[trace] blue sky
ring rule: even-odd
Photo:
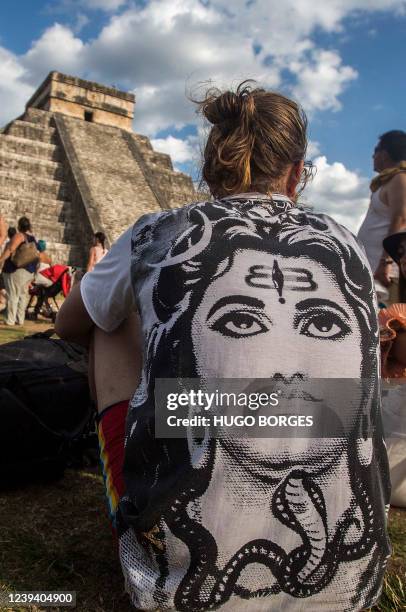
[[[332,47],[339,50],[344,63],[352,66],[358,71],[358,77],[340,97],[343,107],[342,111],[336,114],[322,113],[311,121],[311,137],[321,143],[323,152],[330,158],[344,161],[349,167],[361,169],[365,174],[370,174],[372,150],[376,143],[377,136],[391,129],[406,129],[406,114],[404,108],[406,97],[406,67],[404,53],[406,49],[406,17],[399,18],[389,13],[382,15],[370,15],[363,18],[345,20],[343,24],[344,35],[316,35],[317,44]]]
[[[405,99],[406,95],[406,1],[400,0],[286,0],[282,3],[278,0],[235,0],[231,5],[225,0],[152,0],[140,2],[121,0],[98,0],[12,1],[0,2],[0,101],[0,125],[22,113],[24,102],[49,71],[54,69],[134,91],[137,97],[135,130],[150,137],[155,148],[170,153],[177,168],[197,175],[200,147],[203,140],[202,127],[184,93],[200,81],[211,78],[221,86],[229,86],[245,78],[254,77],[265,86],[290,95],[303,104],[309,116],[310,155],[319,170],[312,185],[306,192],[305,198],[318,209],[331,214],[355,230],[364,214],[368,201],[368,183],[372,174],[371,157],[378,135],[390,129],[406,129]]]

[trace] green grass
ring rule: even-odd
[[[385,612],[397,612],[402,610],[406,610],[406,509],[391,508],[389,516],[389,533],[392,544],[393,550],[392,556],[389,562],[384,585],[384,590],[379,605],[373,608],[374,611]]]
[[[51,328],[53,325],[51,321],[47,321],[43,319],[38,321],[26,321],[24,326],[9,326],[0,325],[0,344],[2,344],[22,339],[25,336]],[[0,317],[0,321],[3,322],[3,317]]]
[[[10,342],[21,339],[27,334],[25,327],[20,327],[16,328],[10,327],[11,328],[5,327],[0,327],[0,344]]]
[[[22,489],[3,493],[0,498],[0,590],[7,591],[30,590],[77,590],[77,611],[85,612],[134,612],[124,591],[123,579],[107,515],[102,478],[96,469],[79,471],[68,470],[61,481],[46,485],[31,485]],[[34,605],[31,610],[40,610]]]
[[[406,609],[406,590],[404,576],[394,573],[395,574],[388,573],[384,583],[384,590],[379,606],[372,609],[382,612],[392,612],[404,610]]]

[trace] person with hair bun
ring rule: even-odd
[[[202,176],[212,195],[212,199],[144,216],[123,234],[100,263],[67,298],[58,315],[55,330],[63,338],[91,344],[93,373],[91,380],[99,412],[99,435],[111,517],[118,536],[120,560],[131,601],[138,610],[253,612],[318,610],[323,612],[360,611],[375,604],[381,592],[386,561],[390,553],[385,510],[390,495],[387,458],[381,428],[378,361],[379,339],[373,281],[362,247],[351,233],[327,216],[310,212],[296,202],[312,171],[305,163],[307,119],[297,102],[245,81],[234,91],[209,90],[196,104],[211,126],[204,152]],[[315,430],[309,435],[294,427],[288,436],[265,431],[259,438],[245,430],[235,437],[225,428],[215,433],[207,422],[199,430],[188,426],[184,437],[173,438],[168,428],[160,431],[168,405],[160,403],[162,378],[178,396],[188,392],[191,379],[200,390],[227,383],[227,390],[274,388],[294,399],[299,418],[314,410]],[[190,417],[203,414],[189,396],[183,414]],[[267,416],[281,413],[267,405]]]
[[[252,90],[248,82],[243,82],[235,92],[226,92],[222,94],[216,89],[209,90],[204,100],[197,103],[203,115],[213,125],[204,152],[204,160],[202,175],[213,196],[220,198],[237,193],[254,192],[265,194],[280,192],[292,198],[298,198],[297,185],[302,180],[302,189],[311,174],[309,167],[304,168],[304,161],[307,145],[307,120],[305,114],[295,102],[279,94],[259,89]]]

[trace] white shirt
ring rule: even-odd
[[[372,193],[369,207],[363,222],[358,233],[358,237],[364,246],[367,257],[373,272],[378,268],[379,261],[383,254],[383,239],[388,236],[392,215],[390,207],[384,204],[380,197],[381,187],[378,190]],[[397,266],[392,266],[392,276],[397,276]]]

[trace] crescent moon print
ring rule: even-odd
[[[127,491],[119,512],[121,561],[134,605],[141,610],[252,612],[319,610],[326,612],[352,612],[372,606],[378,597],[390,548],[385,529],[385,508],[388,498],[388,468],[379,424],[378,331],[374,307],[372,278],[355,238],[327,217],[303,211],[286,199],[253,199],[232,198],[200,203],[153,217],[134,229],[132,271],[145,339],[143,377],[128,414],[124,472]],[[370,379],[373,383],[353,403],[354,420],[345,438],[213,438],[163,439],[155,438],[155,379],[171,377],[182,392],[182,378],[277,379],[289,385],[302,378]],[[324,399],[325,414],[340,414],[344,399],[338,395]],[[358,438],[358,423],[374,422],[372,437]]]

